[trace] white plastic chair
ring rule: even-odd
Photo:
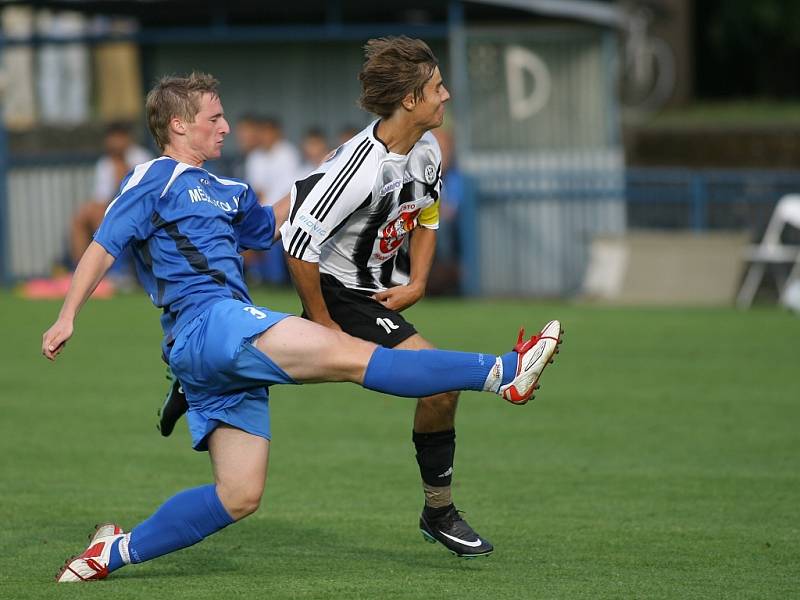
[[[749,308],[760,286],[768,264],[795,264],[786,280],[779,281],[779,292],[782,297],[788,284],[795,278],[800,278],[800,246],[783,244],[780,239],[784,229],[787,225],[800,229],[800,194],[791,194],[781,198],[777,204],[771,217],[762,240],[760,244],[750,246],[745,253],[745,260],[750,264],[737,297],[737,305],[741,308]]]

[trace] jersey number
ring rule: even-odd
[[[267,316],[264,312],[259,310],[251,306],[247,306],[242,309],[251,314],[257,319],[263,319]]]
[[[390,334],[394,330],[399,329],[399,326],[395,324],[388,318],[376,318],[376,324],[384,328],[387,334]]]

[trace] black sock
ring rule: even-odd
[[[428,485],[438,487],[446,487],[451,485],[455,448],[455,430],[451,430],[429,433],[422,433],[414,432],[412,437],[416,450],[416,458],[419,466],[422,479]]]

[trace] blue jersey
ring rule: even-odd
[[[178,330],[217,301],[233,298],[252,304],[243,276],[243,260],[239,253],[243,249],[268,249],[272,244],[275,232],[275,220],[272,208],[259,205],[256,195],[248,185],[238,180],[220,178],[204,169],[179,162],[169,157],[162,157],[138,166],[123,180],[120,193],[109,206],[94,239],[116,258],[126,246],[131,245],[139,278],[154,305],[163,310],[162,321],[165,357]]]

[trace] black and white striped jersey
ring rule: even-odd
[[[407,260],[397,256],[410,231],[418,225],[437,230],[439,222],[438,206],[441,183],[441,155],[437,140],[427,131],[406,156],[392,153],[376,135],[377,120],[357,135],[337,149],[333,155],[304,179],[296,182],[292,192],[289,217],[281,229],[284,248],[291,256],[306,261],[319,263],[320,272],[331,275],[350,288],[371,291],[381,290],[408,282]]]

